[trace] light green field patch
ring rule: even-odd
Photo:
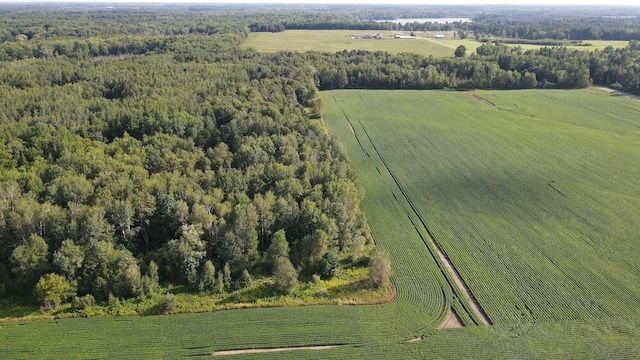
[[[308,51],[336,52],[344,50],[355,50],[384,51],[394,54],[405,52],[415,53],[426,56],[443,57],[453,57],[453,51],[450,47],[422,39],[391,39],[396,32],[386,31],[334,30],[289,30],[279,33],[251,33],[242,46],[246,48],[251,48],[262,52],[295,51],[303,52]],[[380,40],[359,38],[352,38],[352,36],[361,36],[379,34],[386,38]]]

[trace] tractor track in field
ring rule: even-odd
[[[344,111],[343,110],[343,115],[345,118],[350,128],[350,129],[364,154],[369,158],[370,158],[370,154],[364,149],[364,147],[361,142],[350,120]]]
[[[547,182],[547,185],[557,192],[558,193],[565,198],[569,199],[565,194],[555,187],[554,180],[553,182],[552,180]]]
[[[452,288],[457,287],[464,297],[468,305],[479,320],[485,325],[492,325],[484,311],[480,306],[466,284],[462,279],[459,273],[452,264],[448,257],[441,248],[435,239],[434,235],[431,231],[406,192],[403,188],[375,145],[372,140],[366,129],[360,120],[358,121],[365,135],[371,144],[375,152],[391,176],[396,185],[427,233],[428,238],[423,237],[417,228],[416,224],[410,219],[416,230],[423,241],[430,251],[432,246],[436,251],[437,255],[444,265],[445,269],[441,269],[441,271],[447,271],[453,279],[454,285],[450,281],[448,276],[444,277]],[[353,127],[349,119],[345,116],[348,123]],[[362,145],[356,135],[356,139],[362,148]],[[427,241],[431,246],[430,248],[427,244]]]
[[[322,345],[320,346],[305,346],[293,347],[271,348],[265,348],[245,349],[235,350],[215,351],[211,356],[223,356],[244,355],[253,354],[276,353],[293,351],[308,350],[313,350],[317,351],[322,350],[328,350],[337,348],[344,345]]]
[[[417,39],[419,39],[431,42],[448,48],[455,49],[456,49],[456,46],[438,41],[430,38],[423,38],[421,37]]]
[[[463,326],[462,323],[454,311],[450,311],[445,321],[440,325],[438,329],[449,329],[460,328]]]
[[[592,88],[597,89],[609,93],[613,96],[617,96],[626,97],[635,100],[640,100],[640,96],[618,90],[613,89],[603,86],[595,86]]]
[[[489,106],[496,107],[496,105],[492,102],[486,99],[479,96],[472,92],[468,92],[469,96],[470,96],[479,101]]]

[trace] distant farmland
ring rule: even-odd
[[[483,310],[493,324],[521,324],[547,322],[587,321],[612,318],[637,319],[640,315],[640,187],[640,102],[611,96],[597,90],[561,91],[532,91],[423,92],[403,91],[333,91],[322,93],[328,128],[346,143],[349,154],[370,199],[364,205],[375,235],[375,223],[393,223],[388,214],[378,215],[379,201],[396,210],[396,220],[417,217],[416,230],[430,233],[456,269]],[[385,182],[390,174],[396,184]]]
[[[460,45],[464,45],[469,53],[476,52],[474,51],[484,43],[471,39],[461,39],[455,38],[453,32],[444,32],[446,39],[436,39],[434,35],[442,32],[415,32],[417,39],[358,39],[350,38],[351,35],[361,36],[379,34],[385,37],[393,37],[396,32],[392,31],[334,30],[289,30],[279,33],[256,32],[249,35],[248,39],[244,42],[243,47],[250,48],[263,52],[292,51],[304,52],[309,51],[336,52],[344,50],[353,50],[384,51],[394,54],[406,52],[441,58],[446,57],[453,57],[455,48]],[[566,48],[585,51],[601,50],[608,46],[616,48],[622,48],[628,45],[628,41],[585,40],[584,44],[591,44],[587,46],[570,45]],[[526,50],[533,50],[545,47],[544,45],[520,44],[506,44],[510,46],[519,46]]]
[[[279,33],[251,33],[242,46],[264,52],[289,51],[312,51],[335,52],[345,50],[355,50],[384,51],[394,54],[405,52],[417,53],[426,56],[432,55],[436,57],[453,57],[454,50],[451,46],[421,39],[351,39],[350,34],[359,36],[379,34],[385,37],[392,37],[396,32],[386,31],[336,30],[289,30]]]

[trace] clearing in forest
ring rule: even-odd
[[[368,31],[358,30],[289,30],[279,33],[251,33],[247,40],[243,43],[243,47],[252,48],[262,52],[293,51],[303,52],[308,51],[336,52],[344,50],[353,50],[384,51],[394,54],[405,52],[415,53],[426,56],[443,57],[453,57],[454,51],[447,45],[416,39],[392,39],[396,32],[372,30]],[[384,39],[363,38],[362,37],[380,34]]]

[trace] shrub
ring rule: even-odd
[[[243,288],[250,287],[253,283],[253,278],[247,269],[246,269],[242,272],[241,279],[241,285]]]
[[[218,294],[222,294],[225,293],[225,286],[223,278],[223,273],[219,271],[216,280],[215,289]]]
[[[330,278],[334,277],[336,275],[336,271],[339,260],[337,254],[333,251],[329,251],[320,259],[318,269],[320,273],[323,277]]]
[[[120,306],[120,299],[112,294],[113,293],[109,293],[108,298],[108,303],[109,307],[115,308]]]
[[[329,296],[329,293],[327,289],[326,288],[322,288],[318,290],[315,295],[316,298],[325,298]]]
[[[81,297],[75,297],[72,302],[72,304],[73,308],[77,311],[82,311],[86,309],[91,306],[95,305],[95,299],[93,295],[89,294],[86,295]]]
[[[150,261],[147,271],[147,274],[142,277],[142,289],[143,295],[151,295],[155,293],[159,288],[159,284],[158,265],[154,261]]]
[[[169,294],[164,295],[160,300],[158,307],[159,312],[163,314],[167,314],[170,313],[176,309],[178,304],[175,295],[169,293]]]
[[[200,274],[200,278],[198,286],[199,290],[201,293],[214,291],[215,287],[216,280],[215,273],[215,268],[211,260],[207,260],[202,267]]]

